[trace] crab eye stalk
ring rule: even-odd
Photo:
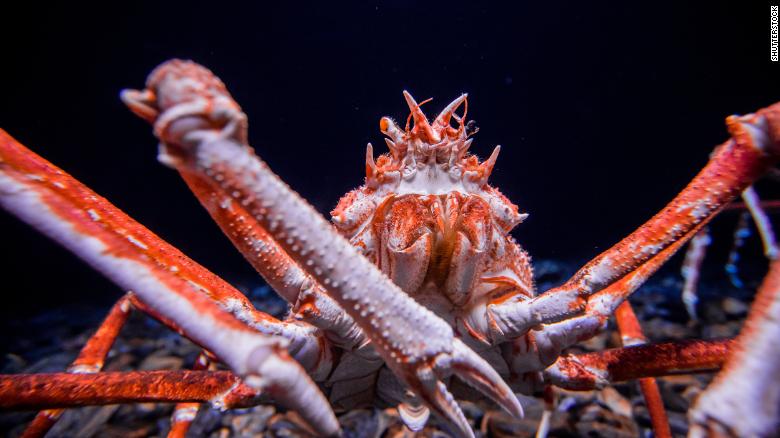
[[[392,120],[387,117],[382,117],[379,122],[379,127],[381,132],[386,134],[389,128],[392,123]]]
[[[387,144],[394,156],[398,155],[401,151],[405,150],[404,141],[404,132],[402,132],[391,118],[385,116],[380,119],[379,126],[381,132],[390,139],[386,139]]]

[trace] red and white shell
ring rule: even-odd
[[[488,159],[480,163],[476,156],[467,153],[472,140],[464,117],[454,113],[463,103],[467,109],[467,95],[463,94],[451,103],[430,123],[410,94],[404,91],[414,124],[401,130],[391,118],[383,117],[379,122],[390,151],[374,160],[372,144],[367,146],[365,184],[345,195],[331,213],[334,224],[343,235],[408,294],[449,322],[462,336],[491,344],[485,310],[487,304],[498,302],[509,293],[534,296],[534,286],[530,258],[508,233],[527,217],[496,188],[487,184],[501,147],[497,147]],[[456,128],[450,124],[453,118],[457,123]]]

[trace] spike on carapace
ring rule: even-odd
[[[369,142],[366,149],[366,183],[370,185],[376,182],[377,169],[375,161],[374,161],[372,144]]]
[[[469,139],[465,141],[464,141],[461,146],[458,150],[458,158],[461,159],[463,158],[473,142],[473,139]]]
[[[467,101],[468,93],[464,93],[457,98],[441,111],[433,123],[433,129],[436,131],[442,131],[449,127],[450,121],[454,113],[460,106],[462,104]],[[463,127],[463,122],[462,118],[458,119]]]
[[[430,124],[420,106],[431,99],[419,103],[404,89],[403,94],[410,110],[405,128],[400,126],[390,117],[382,117],[379,122],[380,129],[384,135],[390,154],[380,156],[377,161],[367,158],[367,181],[373,186],[379,186],[379,175],[391,175],[387,172],[397,172],[393,178],[385,180],[394,184],[401,180],[412,182],[421,168],[434,166],[433,174],[429,170],[424,179],[431,179],[431,184],[441,189],[446,178],[453,184],[459,184],[458,179],[466,177],[471,187],[477,188],[485,185],[495,165],[500,147],[496,148],[488,159],[482,162],[475,156],[467,154],[473,141],[469,132],[466,116],[468,109],[468,93],[463,93],[448,104]],[[421,179],[413,183],[414,190],[420,190]],[[457,122],[455,127],[451,125],[453,119]],[[447,173],[447,177],[439,177],[442,173]],[[459,108],[463,109],[462,115],[458,114]]]
[[[481,165],[487,168],[488,172],[491,172],[497,160],[497,158],[500,152],[501,146],[497,145],[494,149],[489,158]]]
[[[436,143],[440,140],[438,136],[434,131],[420,107],[408,91],[404,90],[403,94],[410,109],[411,114],[414,120],[414,127],[412,132],[417,134],[430,143]]]
[[[489,158],[480,164],[478,173],[480,177],[483,184],[487,182],[488,179],[492,172],[498,157],[501,147],[499,144],[494,149]]]

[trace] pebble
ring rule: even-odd
[[[746,315],[749,309],[749,305],[741,300],[731,297],[727,297],[722,300],[721,306],[724,312],[728,315],[732,317],[741,317]]]

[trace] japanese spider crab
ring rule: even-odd
[[[256,270],[292,305],[291,316],[283,322],[255,309],[242,294],[48,162],[0,131],[0,205],[64,246],[129,292],[117,303],[67,373],[0,376],[0,407],[44,407],[28,430],[28,436],[44,434],[66,406],[154,400],[177,402],[171,436],[183,436],[200,401],[226,408],[253,405],[270,396],[300,413],[321,435],[334,435],[340,429],[330,404],[342,409],[373,402],[394,405],[409,428],[421,429],[431,411],[457,436],[474,436],[454,397],[489,397],[515,417],[523,414],[514,392],[538,393],[546,384],[575,389],[600,387],[616,380],[639,378],[659,437],[669,433],[653,376],[724,368],[690,414],[693,435],[767,436],[776,432],[780,394],[780,359],[772,343],[780,332],[780,262],[773,262],[741,335],[734,341],[693,341],[647,345],[626,298],[713,217],[780,159],[780,104],[726,121],[732,138],[714,150],[709,163],[668,206],[627,237],[585,265],[564,285],[536,294],[529,257],[507,233],[526,217],[487,180],[496,162],[498,147],[484,163],[467,153],[473,132],[457,110],[466,104],[466,94],[456,98],[431,123],[410,94],[403,92],[411,112],[404,130],[386,116],[379,121],[390,152],[374,160],[371,144],[367,147],[365,184],[341,198],[330,224],[267,168],[247,143],[247,119],[217,76],[193,62],[172,60],[153,70],[143,91],[125,90],[121,97],[134,113],[152,123],[160,144],[159,161],[178,170],[199,200]],[[132,307],[148,313],[205,348],[193,371],[100,373],[102,362]],[[597,333],[615,312],[625,348],[579,355],[560,355],[564,349]],[[210,361],[224,362],[231,371],[208,371]],[[448,380],[453,374],[472,388]]]

